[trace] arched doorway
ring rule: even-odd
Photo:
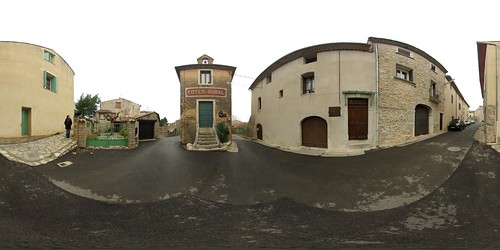
[[[327,122],[323,118],[315,116],[305,118],[302,122],[302,144],[303,146],[323,148],[327,148],[327,141],[328,143],[327,135]]]
[[[257,134],[257,139],[262,140],[263,138],[263,131],[262,126],[261,124],[257,124],[256,128],[257,132],[256,130]]]
[[[415,109],[415,136],[429,134],[429,110],[427,106],[423,105],[417,105]]]

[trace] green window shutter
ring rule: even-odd
[[[56,93],[57,93],[58,88],[58,84],[57,77],[53,77],[52,80],[52,82],[53,86],[51,86],[51,90]]]
[[[47,74],[45,70],[43,72],[43,82],[42,80],[43,86],[41,87],[45,88],[46,84],[46,74]]]

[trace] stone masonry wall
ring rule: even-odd
[[[439,113],[444,113],[444,107],[442,99],[441,102],[430,100],[430,94],[431,80],[437,84],[437,90],[441,95],[444,93],[445,73],[436,66],[436,72],[432,71],[430,67],[431,62],[417,53],[413,52],[413,58],[396,53],[398,47],[396,46],[378,43],[379,57],[379,103],[380,107],[379,120],[379,146],[389,146],[405,142],[414,138],[414,131],[415,109],[418,104],[425,105],[429,111],[429,119],[433,124],[428,133],[434,133],[439,132]],[[407,81],[396,77],[396,68],[398,64],[413,70],[413,81]]]
[[[487,106],[486,106],[484,122],[485,130],[485,142],[488,143],[494,143],[496,140],[496,123],[495,125],[496,119],[496,107],[493,105],[489,105]]]
[[[217,125],[218,122],[227,122],[230,129],[231,125],[230,119],[232,115],[231,98],[231,78],[232,74],[230,71],[218,69],[213,69],[213,85],[198,85],[198,68],[184,71],[180,79],[181,83],[181,108],[180,131],[179,131],[181,143],[182,144],[194,143],[196,135],[198,121],[197,120],[197,102],[200,100],[205,100],[214,101],[214,106],[213,106],[215,113],[214,121]],[[203,97],[186,97],[185,92],[185,88],[226,88],[226,97],[215,97],[211,96]],[[219,110],[227,116],[223,117],[218,116]],[[203,68],[202,64],[199,68]]]

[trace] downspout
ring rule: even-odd
[[[339,67],[338,65],[339,76],[338,79],[339,85],[338,89],[339,93],[339,106],[343,106],[341,104],[341,60],[340,62],[341,58],[340,51],[339,49],[338,54]]]
[[[376,105],[376,131],[375,135],[376,137],[375,139],[377,148],[380,144],[379,139],[379,112],[380,114],[379,103],[379,56],[378,45],[377,43],[373,44],[375,45],[376,69],[376,91],[375,95]]]

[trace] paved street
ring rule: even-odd
[[[449,133],[421,142],[404,147],[381,150],[350,158],[326,158],[295,155],[243,140],[237,140],[240,153],[185,152],[173,138],[167,138],[154,142],[141,144],[141,148],[131,151],[74,151],[52,163],[34,168],[0,158],[0,247],[166,247],[269,247],[274,248],[301,247],[399,248],[404,247],[500,247],[500,183],[498,182],[500,155],[490,147],[471,140],[475,127],[468,127],[465,131]],[[55,163],[72,160],[73,164],[61,169]],[[86,199],[62,190],[96,199]]]
[[[334,158],[313,157],[284,152],[245,140],[236,140],[239,149],[239,153],[217,152],[187,152],[179,145],[178,138],[166,138],[153,142],[141,143],[139,149],[128,151],[112,150],[81,151],[76,154],[69,154],[47,165],[36,168],[59,187],[78,195],[105,201],[127,203],[165,200],[183,194],[190,194],[199,198],[213,201],[238,205],[249,205],[257,203],[273,201],[281,197],[289,197],[306,205],[333,210],[352,211],[365,211],[389,209],[411,203],[434,191],[439,186],[452,174],[464,157],[473,142],[472,136],[477,126],[473,126],[459,133],[447,133],[438,137],[408,146],[368,153],[362,156]],[[65,168],[59,168],[57,162],[70,161],[74,164]]]

